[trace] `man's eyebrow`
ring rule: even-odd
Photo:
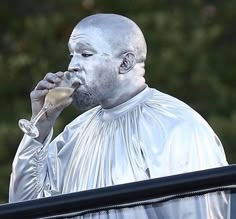
[[[80,47],[87,46],[92,47],[90,43],[86,42],[78,42],[77,41],[76,46],[82,46]]]
[[[95,50],[91,44],[87,42],[82,41],[80,42],[75,42],[73,48],[73,50],[70,44],[69,42],[68,44],[68,48],[71,53],[74,49],[87,49],[92,50],[96,51]]]
[[[97,53],[96,49],[88,42],[80,41],[82,42],[78,42],[75,44],[75,48],[73,49],[82,50],[87,50]]]

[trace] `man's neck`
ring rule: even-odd
[[[138,94],[139,93],[144,90],[147,85],[146,84],[144,79],[140,81],[138,82],[140,83],[133,83],[128,85],[124,83],[123,84],[120,88],[115,90],[108,96],[104,100],[100,102],[100,106],[101,104],[102,108],[107,109],[115,107],[127,101]]]

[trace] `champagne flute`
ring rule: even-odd
[[[36,126],[36,124],[43,114],[48,110],[55,108],[60,105],[64,103],[72,94],[74,90],[74,89],[70,87],[69,81],[64,77],[63,83],[57,87],[50,89],[45,98],[44,104],[41,110],[40,111],[32,120],[22,119],[19,120],[18,124],[20,128],[24,133],[33,138],[37,138],[39,136],[39,132]]]

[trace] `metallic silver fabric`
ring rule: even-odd
[[[175,98],[151,88],[147,87],[142,92],[119,106],[109,109],[103,109],[99,106],[88,111],[77,118],[65,127],[64,131],[51,142],[52,132],[48,137],[43,145],[28,136],[23,137],[14,160],[10,186],[10,202],[33,199],[35,198],[80,191],[148,179],[216,167],[227,165],[223,148],[217,136],[201,116],[186,104]],[[191,202],[189,207],[175,208],[175,218],[186,218],[180,215],[191,215],[187,218],[197,218],[196,209],[203,204],[207,207],[201,209],[202,218],[220,218],[220,205],[227,204],[227,199],[213,198],[208,197],[203,200],[196,200]],[[215,217],[209,214],[209,206],[214,206]]]

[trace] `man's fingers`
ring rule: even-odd
[[[55,87],[55,84],[45,80],[43,80],[39,82],[35,88],[35,90],[40,90],[51,89]]]
[[[48,92],[48,90],[46,89],[44,90],[35,90],[30,93],[30,96],[32,100],[38,100],[45,96]]]
[[[64,74],[63,72],[59,72],[55,73],[47,73],[45,77],[44,76],[44,80],[45,80],[55,83],[60,82]]]
[[[56,72],[58,73],[53,74],[55,73],[47,73],[43,80],[40,81],[35,88],[35,90],[39,90],[50,89],[54,88],[56,84],[58,84],[63,80],[64,72]]]
[[[59,72],[56,73],[57,76],[61,78],[64,76],[64,72],[59,71]]]

